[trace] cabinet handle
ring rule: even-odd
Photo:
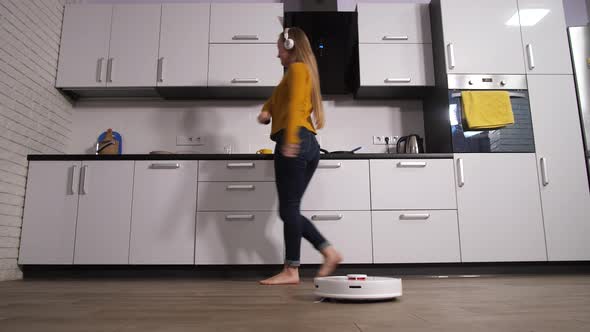
[[[532,44],[527,44],[526,46],[527,54],[529,65],[529,69],[532,70],[535,68],[535,64],[533,48]]]
[[[400,220],[424,220],[429,219],[430,215],[431,214],[425,213],[423,214],[401,214],[399,217]]]
[[[455,60],[455,56],[454,47],[453,43],[449,43],[447,46],[448,55],[449,61],[449,67],[450,69],[454,69],[456,65]]]
[[[411,78],[387,78],[383,81],[386,83],[409,83],[411,82]]]
[[[102,82],[102,66],[104,59],[104,57],[100,57],[97,61],[96,76],[96,80],[98,83]]]
[[[225,216],[225,220],[230,221],[237,221],[241,220],[246,221],[251,221],[255,219],[255,216],[251,214],[247,215],[227,215]]]
[[[81,180],[80,189],[81,187],[80,193],[85,195],[88,194],[87,184],[87,180],[88,166],[86,165],[84,166],[82,166],[81,173]]]
[[[70,177],[71,183],[70,181],[71,187],[71,195],[75,195],[76,193],[74,179],[75,179],[75,175],[77,167],[76,165],[73,165],[71,173],[71,179]]]
[[[463,158],[458,158],[457,161],[458,180],[458,185],[459,187],[463,187],[465,183],[464,172]]]
[[[427,162],[399,162],[397,165],[398,168],[423,168],[427,166]]]
[[[180,168],[180,164],[178,163],[154,163],[150,165],[151,170],[152,169],[176,169]]]
[[[540,157],[540,163],[542,182],[543,186],[547,186],[549,183],[547,168],[547,163],[546,158],[542,157],[541,159]]]
[[[248,163],[227,163],[227,168],[254,168],[255,166],[256,165],[252,162]]]
[[[321,221],[336,220],[340,220],[344,217],[343,216],[342,214],[338,214],[334,215],[313,215],[311,218],[312,221]]]
[[[318,168],[325,169],[332,169],[341,168],[342,164],[340,163],[333,163],[329,164],[321,163],[318,166]]]
[[[235,190],[240,190],[251,191],[255,190],[255,185],[228,185],[227,187],[226,185],[226,190],[230,191]]]
[[[235,78],[231,80],[231,83],[259,83],[259,79],[257,78]]]
[[[407,36],[385,36],[381,39],[384,40],[409,40],[409,37]]]
[[[107,62],[107,74],[106,81],[109,83],[113,82],[112,81],[112,72],[113,62],[113,58],[109,58]]]
[[[232,38],[232,40],[259,40],[259,37],[256,35],[234,35]]]
[[[163,64],[164,58],[162,57],[158,59],[157,66],[157,81],[159,82],[163,82]]]

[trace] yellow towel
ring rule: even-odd
[[[503,127],[514,123],[514,117],[508,92],[504,91],[464,91],[461,93],[462,99],[462,113],[463,117],[466,122],[469,129],[494,129]]]

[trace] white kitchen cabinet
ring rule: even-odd
[[[59,57],[59,62],[56,83],[56,87],[104,87],[106,83],[106,65],[108,56],[113,6],[107,5],[84,5],[70,4],[65,6]]]
[[[209,44],[209,67],[208,86],[218,87],[225,86],[239,87],[240,86],[252,87],[267,86],[269,87],[278,85],[283,75],[283,69],[277,56],[277,51],[276,44],[242,44],[238,45],[228,44]]]
[[[162,11],[157,69],[157,86],[207,86],[208,59],[209,27],[210,4],[162,4]]]
[[[459,236],[456,210],[426,210],[414,211],[372,211],[372,220],[374,263],[427,263],[460,262]]]
[[[245,211],[236,212],[227,211],[223,212],[197,212],[195,264],[282,264],[284,260],[282,223],[279,218],[276,211],[259,212]]]
[[[571,75],[532,75],[527,78],[535,138],[543,214],[547,246],[548,260],[555,261],[590,260],[590,198],[578,108],[573,78]]]
[[[453,160],[447,159],[393,159],[391,160],[371,160],[371,209],[376,210],[394,209],[398,210],[419,209],[457,209],[455,189]]]
[[[155,87],[157,67],[161,9],[161,5],[114,5],[111,30],[109,57],[107,64],[107,87]]]
[[[31,161],[29,165],[19,257],[19,264],[72,264],[73,260],[77,212],[78,206],[78,190],[81,161]]]
[[[197,161],[137,161],[135,167],[130,244],[130,264],[194,264],[194,257],[197,177]]]
[[[244,181],[274,181],[275,177],[274,172],[274,160],[204,160],[199,162],[199,172],[198,181]]]
[[[302,202],[301,209],[314,211],[331,210],[370,210],[369,168],[369,164],[367,160],[320,160],[318,167],[315,172],[303,197]]]
[[[302,211],[302,214],[310,220],[322,234],[342,255],[344,264],[360,264],[373,262],[372,249],[371,224],[371,211]],[[323,257],[309,242],[302,238],[301,247],[301,255],[300,259],[302,264],[319,264],[323,263]]]
[[[211,3],[211,18],[210,43],[266,43],[276,45],[279,35],[283,30],[282,26],[283,10],[283,3]]]
[[[569,46],[568,41],[563,3],[561,0],[518,0],[523,47],[525,51],[526,67],[527,74],[572,74],[572,66]]]
[[[241,211],[245,210],[258,211],[272,211],[278,209],[278,203],[275,182],[199,182],[198,187],[198,202],[197,207],[199,211]]]
[[[537,261],[547,261],[536,163],[534,154],[455,154],[459,227],[462,261],[467,262]]]
[[[434,86],[434,72],[432,44],[359,44],[359,51],[360,81],[361,86]]]
[[[448,74],[524,74],[525,70],[518,14],[517,0],[440,0],[446,60],[446,70]]]
[[[420,43],[431,43],[431,33],[429,8],[428,4],[397,3],[393,4],[379,3],[357,3],[359,43],[409,43],[413,44]]]
[[[129,264],[129,234],[130,230],[133,183],[134,161],[83,161],[81,170],[79,195],[74,256],[74,264]]]

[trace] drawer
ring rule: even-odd
[[[369,173],[369,164],[368,160],[321,160],[315,173],[303,197],[302,204],[302,210],[370,210]]]
[[[432,46],[431,44],[359,44],[360,82],[361,86],[434,86],[434,72]]]
[[[400,4],[381,4],[357,3],[358,20],[359,42],[362,43],[431,43],[431,36],[429,4],[412,4],[408,3]]]
[[[276,43],[271,44],[261,44],[251,45],[243,44],[239,45],[225,44],[209,44],[209,63],[208,86],[236,86],[257,87],[261,86],[272,87],[277,86],[283,76],[283,69],[279,61],[276,56],[277,54]]]
[[[302,211],[302,214],[312,222],[322,234],[343,256],[343,263],[373,263],[372,250],[371,225],[371,218],[370,211]],[[323,257],[311,244],[302,238],[301,253],[301,263],[306,264],[319,264],[323,262]]]
[[[247,211],[233,212],[228,211],[224,212],[197,212],[195,264],[282,264],[284,260],[283,231],[282,224],[276,212],[259,212]]]
[[[276,211],[278,208],[275,182],[198,182],[197,211],[239,211],[243,210],[264,211]]]
[[[371,160],[371,188],[372,210],[378,210],[395,209],[399,210],[416,209],[457,209],[456,200],[453,159],[425,159],[421,160],[413,159],[399,160]]]
[[[240,160],[229,160],[225,161],[215,160],[205,160],[199,162],[199,168],[198,181],[274,181],[274,162],[271,160],[255,160],[257,161],[248,160],[244,161]]]
[[[373,246],[374,263],[425,263],[448,262],[461,262],[458,229],[457,210],[415,210],[413,211],[372,211]]]
[[[229,4],[211,3],[211,10],[210,43],[268,43],[273,44],[276,52],[276,44],[279,35],[283,30],[282,25],[278,18],[283,18],[283,3],[278,3],[258,4],[254,3],[240,4],[235,3]]]

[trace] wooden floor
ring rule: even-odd
[[[253,280],[152,279],[62,280],[57,281],[35,280],[0,282],[0,331],[135,331],[139,332],[162,331],[370,331],[467,331],[472,332],[495,331],[558,331],[590,331],[590,275],[564,276],[526,276],[434,279],[430,278],[403,278],[404,294],[399,300],[376,303],[315,302],[312,282],[308,279],[298,286],[260,286]]]

